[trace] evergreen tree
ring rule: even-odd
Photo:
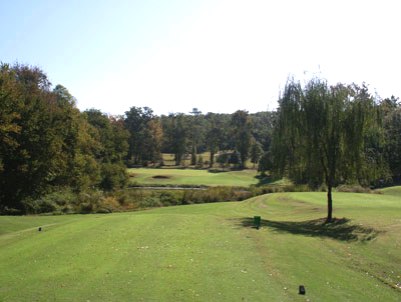
[[[235,148],[239,153],[240,157],[240,161],[239,168],[245,168],[246,164],[246,160],[248,159],[251,145],[252,134],[251,133],[252,126],[251,125],[251,121],[247,111],[243,111],[239,110],[234,113],[231,118],[231,129],[235,144]]]

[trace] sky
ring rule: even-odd
[[[316,75],[332,83],[366,83],[372,93],[382,97],[401,96],[401,43],[400,38],[401,22],[399,6],[396,0],[363,1],[353,0],[301,0],[246,0],[242,1],[230,0],[67,0],[0,0],[0,61],[11,64],[16,62],[39,67],[45,72],[54,86],[58,84],[65,86],[76,99],[80,110],[95,108],[109,114],[123,114],[133,106],[152,108],[156,114],[187,113],[196,107],[203,112],[230,113],[241,110],[252,112],[275,110],[280,93],[290,76],[303,82]]]

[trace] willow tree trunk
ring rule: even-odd
[[[327,196],[327,216],[326,223],[331,223],[332,221],[332,214],[333,210],[332,201],[332,184],[329,180]]]

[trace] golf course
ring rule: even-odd
[[[388,302],[401,302],[401,86],[394,71],[401,70],[400,48],[395,46],[400,20],[397,3],[375,1],[334,3],[323,1],[216,1],[2,1],[1,12],[3,45],[0,50],[0,302]]]
[[[259,196],[244,201],[167,207],[143,211],[107,214],[44,216],[0,216],[0,301],[401,301],[401,187],[393,187],[376,194],[334,193],[334,223],[324,224],[326,212],[326,193],[278,193]],[[261,216],[261,228],[254,228],[254,216]],[[298,293],[300,284],[306,288],[305,296]]]

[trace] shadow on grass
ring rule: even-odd
[[[280,179],[277,179],[265,174],[259,174],[254,177],[255,178],[259,181],[258,182],[256,185],[258,187],[271,184]]]
[[[267,227],[272,229],[277,232],[314,237],[324,237],[342,241],[359,241],[364,242],[369,241],[377,237],[380,232],[372,228],[359,225],[351,224],[349,219],[345,218],[340,219],[336,219],[331,223],[326,223],[324,218],[319,219],[293,222],[295,221],[283,221],[261,220],[261,227]],[[237,219],[242,227],[250,227],[255,228],[253,218],[240,218],[242,219]]]

